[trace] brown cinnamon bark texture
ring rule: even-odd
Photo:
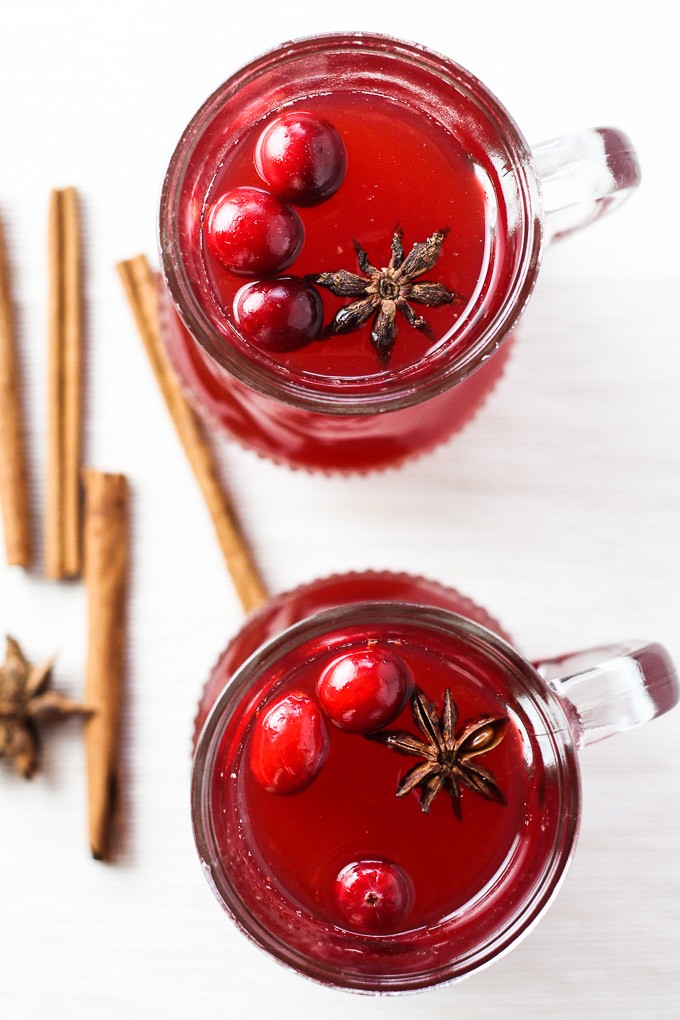
[[[87,761],[90,846],[95,859],[106,861],[112,859],[114,827],[118,809],[120,714],[125,661],[126,603],[128,574],[129,514],[129,488],[126,476],[89,470],[85,474],[85,520],[84,539],[85,577],[88,605],[88,647],[85,701],[93,713],[86,724],[85,735]]]
[[[166,403],[190,463],[204,496],[217,536],[222,553],[244,610],[250,612],[266,601],[267,592],[234,511],[219,479],[215,460],[200,423],[184,395],[173,371],[161,339],[159,323],[157,281],[145,257],[141,255],[117,265],[118,271],[139,332]]]
[[[49,216],[49,287],[48,424],[49,430],[45,540],[45,570],[48,577],[55,579],[77,576],[81,570],[80,474],[82,345],[82,303],[80,231],[77,192],[72,188],[51,192]]]
[[[0,499],[7,564],[27,567],[31,565],[33,556],[31,518],[26,455],[24,443],[19,374],[15,345],[14,314],[10,282],[9,266],[2,224],[0,220]]]

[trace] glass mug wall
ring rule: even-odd
[[[278,597],[251,616],[219,661],[204,692],[196,723],[192,792],[193,828],[203,869],[218,900],[245,934],[284,964],[327,985],[376,993],[415,990],[458,979],[495,960],[529,931],[554,897],[573,854],[580,818],[579,750],[586,744],[647,721],[671,708],[679,698],[676,670],[662,647],[631,642],[531,665],[512,647],[496,620],[461,594],[420,578],[382,572],[333,576]],[[381,693],[365,698],[365,674],[346,672],[367,657],[384,665]],[[348,715],[342,697],[345,682],[362,712]],[[394,676],[406,677],[404,689],[390,688]]]
[[[614,129],[599,129],[529,148],[511,117],[485,86],[457,64],[421,47],[380,36],[353,34],[309,38],[267,53],[232,76],[207,101],[187,127],[172,158],[163,188],[160,212],[161,261],[165,283],[162,304],[164,330],[172,360],[200,414],[264,456],[309,469],[365,470],[390,465],[429,448],[460,428],[476,412],[502,373],[511,332],[532,291],[546,241],[586,224],[621,201],[640,182],[636,157],[625,135]],[[229,272],[212,260],[206,238],[208,210],[224,190],[239,187],[268,188],[258,171],[258,139],[282,112],[311,111],[338,130],[347,154],[343,180],[329,199],[288,210],[305,239],[299,254],[281,276],[314,277],[315,302],[321,301],[326,332],[338,310],[366,297],[365,285],[374,282],[381,298],[380,311],[391,314],[397,331],[387,359],[377,356],[370,338],[382,332],[375,303],[358,328],[331,334],[292,351],[268,352],[247,340],[234,309],[235,296],[248,278]],[[319,274],[352,273],[350,282],[318,284]],[[413,248],[429,240],[434,247],[414,267]],[[412,288],[422,282],[446,287],[450,300],[439,291]],[[358,259],[352,242],[360,243],[366,260]]]

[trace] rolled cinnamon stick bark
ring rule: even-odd
[[[49,219],[49,291],[48,422],[49,426],[45,540],[45,570],[48,577],[55,579],[77,576],[81,570],[80,475],[82,343],[82,306],[80,252],[80,232],[77,194],[73,187],[51,192]]]
[[[83,322],[82,308],[81,235],[77,191],[71,187],[62,191],[62,203],[64,230],[64,262],[66,269],[64,292],[63,405],[64,415],[63,426],[63,569],[67,576],[78,576],[82,569],[81,491],[81,414]]]
[[[243,609],[247,613],[259,607],[267,598],[266,588],[228,495],[221,483],[215,459],[200,422],[184,395],[180,384],[172,369],[161,338],[159,322],[157,281],[149,264],[143,254],[119,264],[117,268],[141,338],[144,344],[158,383],[186,454],[201,489],[211,517],[221,551]]]
[[[13,308],[8,265],[2,224],[0,221],[0,496],[7,564],[29,567],[33,559],[32,535],[26,454],[25,450],[21,409],[19,371],[16,357]]]
[[[126,604],[128,565],[128,517],[129,489],[126,476],[89,470],[85,474],[85,520],[84,539],[85,579],[88,603],[88,648],[86,682],[86,703],[93,713],[85,727],[88,785],[89,821],[89,841],[94,859],[110,861],[113,848],[113,831],[118,808],[120,716],[125,659]]]

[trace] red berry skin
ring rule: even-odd
[[[413,889],[412,882],[401,868],[385,860],[374,859],[353,862],[342,869],[335,880],[333,893],[337,908],[350,927],[362,933],[375,934],[394,933],[407,915],[413,903]]]
[[[296,205],[314,205],[330,197],[339,187],[345,175],[347,159],[345,146],[336,128],[328,122],[309,113],[298,111],[284,114],[271,121],[263,131],[256,145],[255,163],[258,173],[276,195]]]
[[[271,280],[258,281],[245,285],[236,293],[233,304],[234,316],[243,335],[258,348],[271,352],[285,352],[295,350],[308,344],[318,335],[322,324],[323,312],[321,299],[313,285],[299,278],[284,277]]]
[[[279,698],[258,717],[253,730],[250,752],[250,764],[257,782],[268,792],[281,795],[296,794],[307,788],[318,775],[326,760],[329,750],[329,735],[323,716],[314,700],[303,692],[292,692]]]
[[[344,730],[354,733],[369,733],[390,723],[401,711],[413,687],[413,677],[407,664],[400,656],[388,649],[377,646],[369,646],[363,649],[350,652],[336,659],[326,667],[317,682],[317,694],[324,710],[335,725]]]
[[[208,251],[224,268],[241,275],[268,275],[277,273],[288,267],[298,255],[304,242],[304,228],[296,212],[269,192],[253,187],[239,187],[229,191],[216,200],[208,212],[205,234]]]

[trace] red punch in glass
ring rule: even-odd
[[[228,79],[196,114],[177,146],[165,178],[160,209],[160,250],[165,284],[161,311],[171,359],[203,418],[267,457],[307,469],[362,471],[394,465],[435,445],[462,427],[475,414],[503,372],[512,330],[529,299],[547,241],[587,224],[619,203],[639,184],[639,168],[629,140],[618,129],[596,129],[529,148],[511,117],[484,85],[454,62],[411,43],[359,33],[309,38],[267,53]]]
[[[196,725],[192,789],[193,825],[201,864],[220,903],[253,941],[287,966],[330,986],[374,992],[419,990],[464,977],[498,958],[528,933],[555,896],[573,854],[581,815],[579,752],[587,744],[648,721],[670,709],[679,699],[675,666],[660,645],[631,642],[531,664],[509,642],[500,625],[480,607],[453,590],[407,574],[367,573],[335,576],[278,596],[252,615],[221,657],[203,693]]]

